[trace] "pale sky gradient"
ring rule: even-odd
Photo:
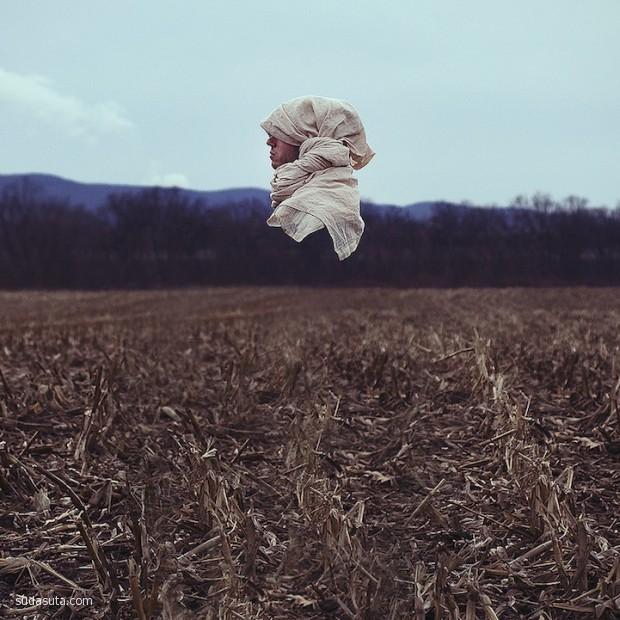
[[[203,190],[245,186],[268,187],[271,174],[264,132],[257,125],[281,102],[307,93],[346,99],[359,111],[376,158],[357,175],[362,197],[383,203],[403,204],[440,199],[502,205],[521,193],[547,192],[559,200],[572,193],[588,198],[593,205],[616,206],[620,199],[620,0],[505,0],[397,0],[381,3],[374,0],[252,1],[92,0],[0,1],[0,173],[45,172],[81,181],[140,184],[175,184]]]

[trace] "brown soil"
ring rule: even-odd
[[[398,290],[338,290],[223,288],[179,291],[84,293],[0,293],[0,603],[0,616],[26,618],[282,618],[422,619],[427,618],[616,618],[620,612],[620,357],[620,289]],[[27,610],[16,597],[92,597],[92,604],[41,604]]]

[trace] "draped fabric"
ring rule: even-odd
[[[297,242],[326,226],[339,259],[344,260],[357,248],[364,229],[364,223],[360,215],[360,202],[357,181],[353,177],[353,169],[358,170],[369,162],[374,153],[367,143],[363,126],[355,110],[347,102],[321,97],[302,97],[280,105],[261,125],[268,134],[286,142],[300,147],[299,158],[293,162],[281,165],[274,172],[271,197],[274,211],[267,221],[268,225],[280,227]]]

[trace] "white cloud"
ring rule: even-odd
[[[152,174],[149,178],[147,183],[148,185],[164,187],[171,187],[175,186],[178,187],[189,188],[189,181],[187,176],[181,173],[168,173],[166,174]]]
[[[99,134],[129,129],[134,125],[127,119],[122,109],[117,103],[108,102],[89,104],[74,96],[62,94],[55,90],[51,81],[43,76],[18,74],[0,68],[0,102],[5,102],[29,113],[48,123],[61,127],[72,135],[92,138]]]

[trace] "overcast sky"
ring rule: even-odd
[[[572,193],[588,198],[591,204],[615,206],[620,200],[620,0],[503,0],[395,0],[281,1],[136,0],[0,1],[0,173],[46,172],[81,181],[140,184],[174,184],[203,190],[247,186],[268,187],[271,174],[264,131],[257,125],[282,101],[309,94],[340,98],[352,102],[365,124],[368,141],[378,155],[357,175],[362,197],[377,202],[400,204],[440,199],[504,205],[517,195],[545,191],[559,200]]]

